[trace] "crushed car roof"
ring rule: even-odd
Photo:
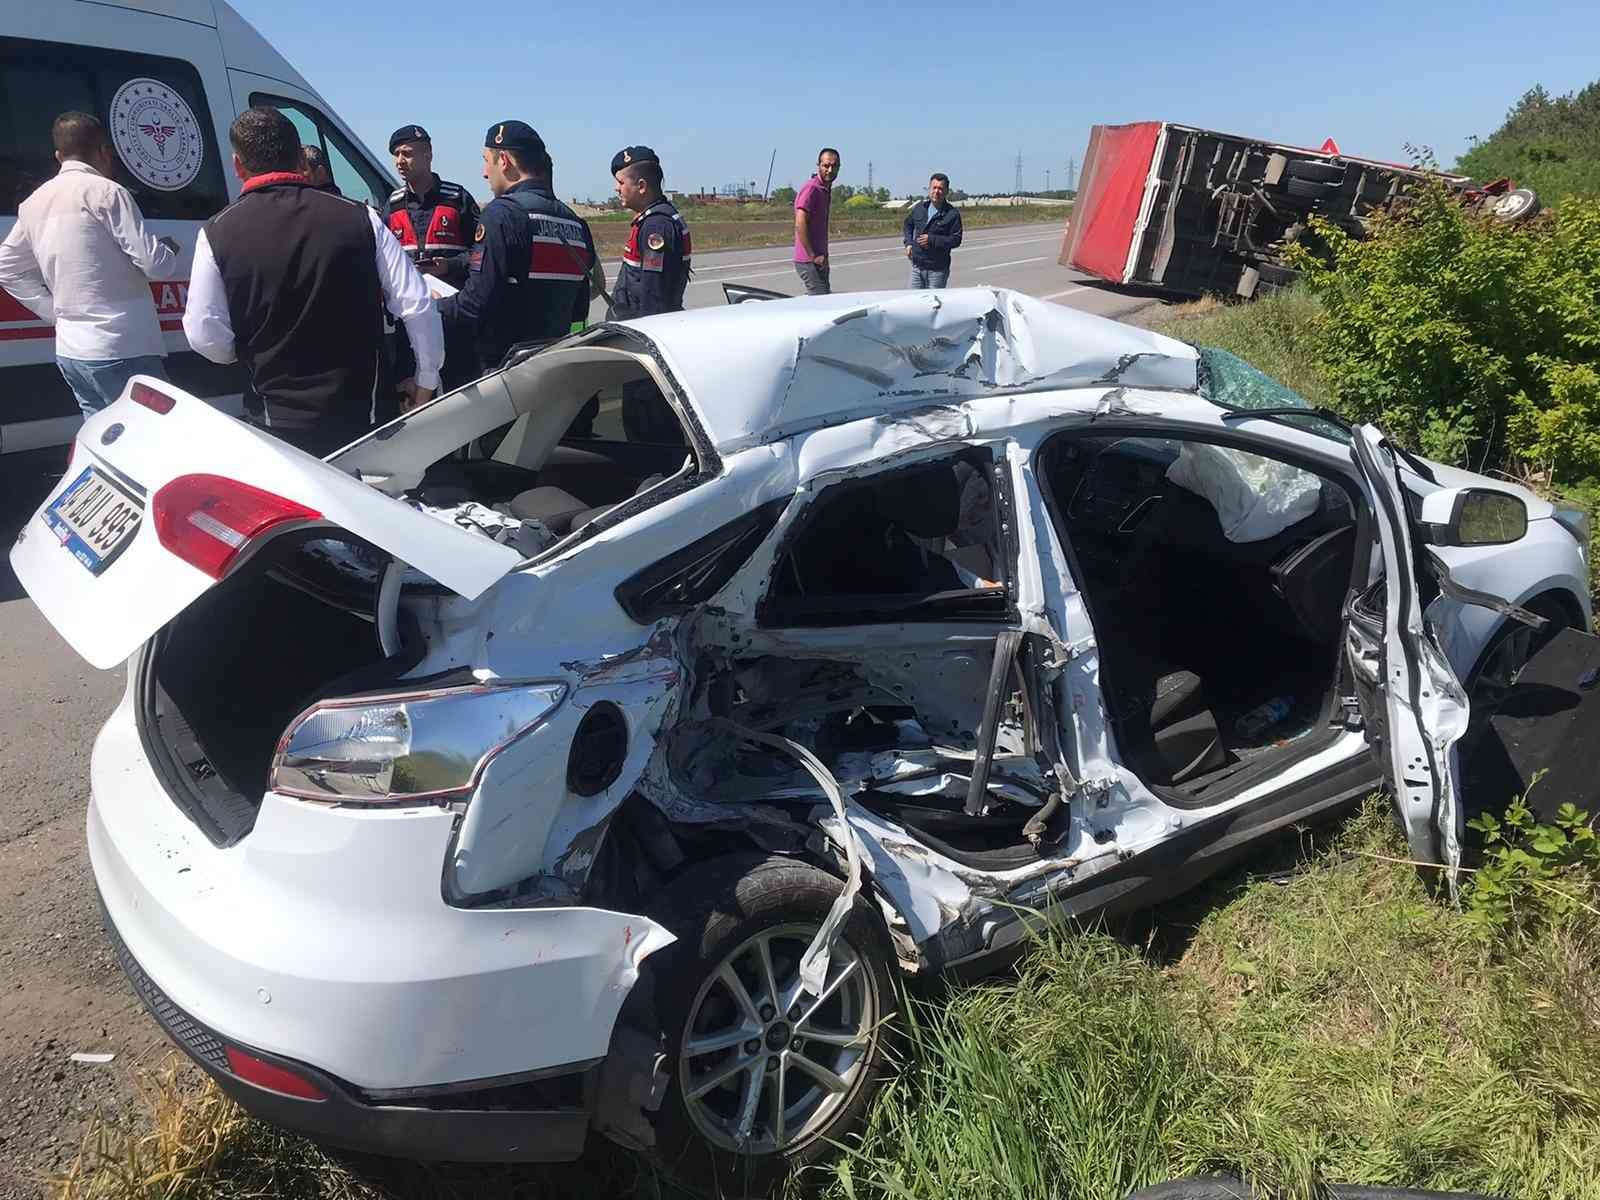
[[[1196,351],[1178,340],[1003,289],[964,289],[862,293],[755,302],[648,317],[629,324],[650,338],[686,390],[715,446],[723,453],[784,438],[803,430],[930,403],[1000,392],[1102,386],[1193,390],[1197,384]]]

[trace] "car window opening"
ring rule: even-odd
[[[477,531],[533,560],[588,532],[615,510],[642,511],[650,502],[630,503],[646,496],[665,499],[674,489],[661,486],[693,476],[701,465],[680,417],[665,395],[662,383],[643,356],[615,349],[589,346],[544,351],[437,400],[409,418],[389,437],[381,431],[336,459],[340,467],[383,482],[381,489],[440,519]],[[434,459],[420,472],[413,465],[420,455]]]
[[[934,462],[890,470],[865,481],[849,481],[826,488],[806,513],[778,559],[761,619],[768,625],[831,625],[910,620],[996,620],[1008,611],[1007,576],[991,455],[973,450]]]
[[[1339,482],[1276,459],[1203,442],[1163,438],[1061,435],[1045,446],[1040,460],[1059,535],[1070,550],[1078,580],[1089,602],[1101,661],[1101,681],[1124,760],[1151,786],[1184,803],[1213,803],[1283,764],[1284,756],[1308,754],[1337,732],[1343,610],[1356,563],[1359,529],[1350,494]]]

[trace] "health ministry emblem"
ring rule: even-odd
[[[200,127],[191,109],[178,93],[158,79],[134,77],[117,89],[110,107],[110,132],[117,152],[131,173],[143,183],[159,191],[177,191],[189,185],[198,175],[204,159],[204,142]]]

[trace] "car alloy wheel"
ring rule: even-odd
[[[799,963],[818,928],[808,923],[789,923],[754,933],[726,955],[704,981],[691,1004],[676,1068],[686,1111],[698,1132],[715,1146],[740,1154],[777,1154],[825,1129],[865,1079],[877,1039],[880,1004],[875,977],[846,936],[834,943],[826,982],[817,996],[805,991],[799,979]]]

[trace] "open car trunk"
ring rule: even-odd
[[[229,580],[206,593],[151,639],[135,663],[138,726],[145,751],[173,799],[215,845],[232,845],[250,832],[263,796],[277,742],[293,719],[318,698],[385,687],[414,666],[421,656],[421,640],[401,610],[402,642],[397,654],[384,656],[375,626],[376,587],[339,570],[333,561],[364,556],[376,566],[388,557],[358,544],[291,536],[268,548]]]

